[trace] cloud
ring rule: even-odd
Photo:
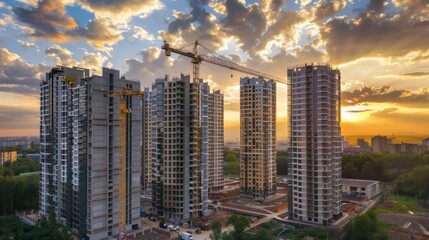
[[[338,12],[346,6],[346,0],[337,0],[331,1],[333,0],[322,0],[318,2],[314,8],[312,8],[313,12],[313,20],[317,22],[318,23],[327,18],[332,16]]]
[[[142,60],[134,59],[126,59],[125,61],[128,67],[126,74],[127,78],[136,79],[140,79],[145,87],[149,87],[152,83],[157,77],[162,77],[170,71],[172,65],[170,59],[164,56],[159,48],[152,47],[143,50],[140,54]],[[179,72],[174,75],[179,75]]]
[[[429,72],[411,72],[407,73],[401,74],[401,76],[410,77],[415,77],[428,76],[429,74]]]
[[[370,1],[367,7],[368,11],[374,11],[376,13],[380,13],[384,12],[385,7],[387,4],[388,3],[384,0],[370,0]]]
[[[74,19],[70,16],[66,16],[66,10],[64,6],[61,1],[46,0],[42,0],[37,3],[37,6],[18,6],[12,9],[18,20],[25,23],[31,27],[31,32],[28,32],[30,36],[38,38],[43,38],[58,42],[64,42],[68,40],[69,36],[65,32],[65,31],[74,29],[78,26]]]
[[[89,69],[93,69],[99,71],[100,71],[103,64],[107,59],[107,57],[98,52],[96,53],[89,53],[85,51],[81,61],[77,61],[73,59],[73,54],[69,50],[58,45],[53,45],[45,50],[45,55],[48,57],[53,58],[54,62],[54,65],[60,65],[70,67],[77,66]]]
[[[13,12],[18,20],[28,25],[30,27],[22,27],[30,37],[50,40],[51,41],[60,43],[70,41],[85,40],[93,47],[98,50],[110,52],[113,45],[123,38],[121,32],[115,24],[109,19],[96,17],[95,19],[89,21],[86,26],[79,26],[73,18],[67,15],[65,5],[71,3],[66,1],[41,0],[35,5],[26,5],[13,8]]]
[[[157,0],[124,0],[120,1],[102,0],[77,0],[77,3],[81,5],[85,9],[89,11],[94,13],[98,18],[108,18],[112,22],[117,23],[121,23],[128,22],[132,16],[139,16],[143,17],[147,16],[153,12],[153,11],[162,9],[164,6],[161,1]]]
[[[241,2],[237,0],[225,0],[226,12],[226,17],[221,20],[222,26],[222,30],[228,35],[236,36],[240,41],[243,45],[242,47],[244,50],[251,49],[255,46],[259,46],[259,40],[258,36],[262,36],[266,29],[267,25],[267,21],[261,9],[258,4],[251,4],[246,6]]]
[[[377,122],[381,124],[388,122],[394,124],[395,128],[394,131],[399,132],[405,132],[410,130],[409,126],[413,126],[414,129],[420,129],[419,134],[425,133],[423,129],[427,129],[427,124],[429,117],[429,113],[426,112],[416,111],[415,112],[403,111],[397,108],[386,108],[371,114],[370,117],[371,121]],[[392,131],[392,125],[389,125],[390,131]]]
[[[35,43],[22,41],[23,40],[17,40],[17,41],[21,46],[23,48],[36,48],[36,47]]]
[[[106,52],[112,51],[111,46],[115,44],[120,40],[124,38],[123,37],[119,29],[108,20],[106,19],[97,18],[89,21],[86,27],[80,27],[68,33],[75,38],[82,38],[87,40],[89,45],[93,47],[98,50],[102,50]]]
[[[364,109],[360,110],[348,110],[345,112],[354,113],[359,113],[372,111],[374,110],[368,109]]]
[[[203,43],[208,47],[212,49],[216,49],[222,46],[222,39],[225,35],[217,21],[215,16],[206,11],[205,7],[207,6],[209,0],[190,0],[189,3],[191,9],[190,13],[186,13],[174,11],[174,20],[168,22],[167,30],[159,31],[160,39],[165,40],[174,46],[182,46],[194,42],[198,40]]]
[[[144,29],[138,26],[133,26],[133,27],[129,36],[132,38],[140,39],[143,40],[147,40],[153,42],[155,39],[154,35],[148,32]]]
[[[31,129],[38,128],[39,116],[39,112],[37,108],[21,107],[12,106],[0,105],[0,118],[1,120],[0,129]]]
[[[428,89],[420,89],[419,91],[401,90],[395,90],[388,86],[385,86],[380,88],[365,87],[351,91],[346,91],[342,92],[342,105],[347,106],[358,105],[364,103],[385,103],[396,104],[400,106],[412,107],[417,108],[429,108],[429,93]]]
[[[39,86],[41,77],[42,77],[41,73],[48,68],[43,65],[37,65],[29,64],[23,61],[20,56],[4,48],[0,48],[0,92],[10,92],[20,94],[29,94],[33,95],[38,93]]]
[[[330,62],[335,64],[342,63],[365,57],[383,56],[384,57],[394,57],[403,56],[412,51],[427,51],[429,48],[427,41],[427,37],[429,29],[429,22],[427,18],[427,14],[429,7],[421,1],[398,1],[401,2],[399,11],[395,13],[379,13],[384,10],[378,5],[371,2],[366,10],[353,19],[345,16],[331,19],[321,28],[321,39],[325,42],[325,46]]]

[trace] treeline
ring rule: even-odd
[[[422,166],[429,163],[429,153],[418,154],[406,153],[379,153],[366,152],[362,153],[342,153],[342,177],[347,178],[368,179],[382,181],[393,181],[402,174],[408,172],[412,169],[418,166]],[[240,154],[239,150],[234,150],[224,149],[224,174],[228,174],[239,175],[240,171]],[[287,151],[277,151],[277,175],[288,175],[287,156]]]
[[[39,153],[40,145],[38,144],[31,143],[30,149],[25,149],[21,146],[6,147],[2,147],[1,151],[15,151],[19,154],[32,154]]]
[[[429,163],[429,154],[395,153],[396,154],[386,153],[376,153],[366,152],[364,153],[343,153],[342,158],[342,164],[343,168],[342,175],[345,178],[369,179],[383,181],[392,181],[394,180],[403,173],[407,172],[416,167],[424,165]]]
[[[240,173],[240,152],[238,149],[232,150],[234,149],[225,149],[224,152],[224,174],[229,175],[239,175]]]
[[[66,227],[59,224],[55,221],[55,215],[51,214],[48,219],[43,219],[35,226],[30,226],[23,223],[15,216],[10,216],[0,217],[0,240],[18,239],[23,240],[41,239],[48,240],[68,240],[72,239],[72,238]]]
[[[377,214],[373,211],[369,211],[368,213],[361,215],[357,217],[351,222],[346,225],[343,236],[342,240],[361,240],[365,239],[380,240],[388,240],[388,235],[379,222],[377,218]]]
[[[32,174],[34,175],[23,176],[9,177],[11,176],[6,177],[0,176],[0,215],[12,214],[16,211],[20,211],[38,208],[39,191],[39,174]]]
[[[277,153],[277,175],[287,175],[288,173],[288,168],[287,155],[288,155],[287,151],[282,151],[278,150]]]
[[[394,191],[399,194],[416,197],[423,200],[424,205],[427,206],[427,201],[429,197],[429,165],[424,165],[416,167],[412,170],[399,176],[396,180],[394,185],[395,187]]]
[[[237,149],[234,150],[226,149],[224,151],[224,174],[231,175],[239,175],[240,173],[240,151]],[[287,151],[277,151],[277,175],[287,175]]]
[[[29,158],[19,158],[14,162],[6,161],[3,166],[0,166],[0,176],[17,176],[21,174],[22,173],[39,171],[39,163]]]

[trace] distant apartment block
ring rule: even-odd
[[[272,80],[266,81],[262,78],[244,78],[240,79],[240,178],[241,196],[255,198],[261,200],[276,194],[276,179],[277,175],[276,162],[277,153],[276,146],[276,84]]]
[[[208,98],[208,176],[209,192],[216,191],[223,189],[224,185],[223,173],[224,151],[224,98],[222,93],[219,90],[208,93]]]
[[[41,83],[40,108],[41,121],[40,134],[40,186],[39,213],[41,217],[47,217],[51,212],[55,213],[59,222],[68,226],[72,232],[81,238],[94,239],[111,239],[117,237],[121,231],[127,232],[140,227],[141,221],[139,216],[140,204],[141,143],[141,96],[112,97],[107,94],[118,93],[125,88],[135,91],[140,89],[140,83],[119,77],[119,71],[103,68],[102,76],[89,76],[89,69],[56,67],[46,74],[46,80]]]
[[[373,152],[388,152],[388,147],[390,143],[390,139],[389,139],[385,136],[375,136],[371,138],[371,144]]]
[[[142,102],[142,115],[143,113],[142,122],[143,120],[142,129],[142,167],[141,184],[143,192],[151,189],[152,179],[152,137],[151,131],[152,127],[152,120],[151,122],[152,114],[152,108],[151,93],[149,88],[145,88],[143,97]]]
[[[366,139],[357,139],[357,146],[359,146],[360,150],[364,152],[369,152],[371,151],[371,147],[370,147],[368,142],[366,141],[364,140]]]
[[[25,136],[27,137],[0,137],[0,147],[14,147],[19,146],[23,148],[24,149],[30,149],[33,143],[34,144],[39,144],[39,137]]]
[[[208,105],[209,85],[201,81],[195,85],[188,76],[181,75],[180,78],[169,79],[167,75],[164,79],[157,79],[152,86],[151,98],[152,102],[152,161],[153,171],[152,180],[152,204],[154,213],[174,220],[184,220],[204,215],[208,208],[208,155],[209,151],[208,142]]]
[[[341,163],[340,94],[340,82],[341,78],[340,71],[328,65],[305,65],[288,69],[288,104],[289,130],[288,175],[289,219],[304,222],[327,225],[342,216],[341,203]]]
[[[341,151],[344,152],[345,150],[350,148],[350,142],[342,136],[341,139]]]
[[[429,138],[426,138],[422,140],[422,145],[425,146],[429,147]]]
[[[409,143],[400,142],[402,143],[396,144],[389,144],[388,146],[388,150],[386,150],[390,153],[423,153],[429,150],[429,147],[425,145],[421,145]]]
[[[17,152],[15,151],[5,151],[1,152],[0,150],[0,166],[1,166],[7,161],[11,162],[11,163],[16,161],[17,159]]]

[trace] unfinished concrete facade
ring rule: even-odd
[[[266,81],[262,78],[248,78],[246,77],[241,79],[240,84],[240,183],[241,195],[244,197],[249,197],[261,200],[276,194],[276,179],[277,175],[276,162],[277,153],[276,146],[276,85],[274,81]]]
[[[151,189],[152,179],[152,145],[151,141],[152,137],[151,131],[152,127],[152,110],[151,93],[149,88],[145,88],[143,97],[142,102],[142,111],[143,115],[142,119],[143,123],[142,136],[142,172],[141,181],[142,191],[146,191]]]
[[[167,76],[163,79],[157,79],[153,85],[151,94],[152,102],[152,164],[153,168],[152,183],[152,204],[154,213],[175,220],[184,220],[203,215],[208,207],[208,119],[208,98],[209,88],[207,84],[200,82],[197,88],[190,80],[190,76],[181,75],[181,77],[171,79]]]
[[[327,225],[342,216],[341,203],[341,162],[340,95],[340,71],[328,65],[306,65],[288,69],[288,113],[289,125],[288,176],[289,219],[316,224]]]
[[[113,238],[119,235],[121,230],[125,232],[139,228],[141,224],[139,216],[140,204],[141,144],[141,112],[140,97],[132,96],[125,97],[127,111],[123,131],[119,127],[119,97],[108,97],[107,94],[121,91],[123,87],[135,90],[140,90],[140,83],[119,77],[119,71],[103,68],[103,75],[89,77],[89,69],[58,67],[52,69],[46,76],[46,80],[41,83],[41,163],[39,212],[42,217],[47,217],[51,212],[55,213],[59,222],[68,226],[72,232],[82,238],[95,239],[106,239]],[[118,152],[123,150],[125,154],[121,163]],[[119,190],[122,178],[124,181],[121,195]],[[124,139],[124,145],[120,145],[120,138]],[[120,222],[124,222],[124,226],[120,226]]]
[[[209,192],[221,190],[224,188],[223,170],[224,152],[223,154],[224,144],[224,98],[222,93],[218,90],[208,94],[208,137],[209,135],[208,143],[208,156],[209,188]]]

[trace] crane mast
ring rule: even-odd
[[[141,96],[144,94],[143,91],[133,91],[129,88],[123,87],[120,92],[110,92],[105,95],[107,97],[119,97],[119,152],[118,150],[119,158],[119,165],[118,188],[118,223],[121,236],[124,235],[124,230],[126,223],[126,209],[127,201],[126,203],[127,187],[127,167],[126,160],[127,156],[126,147],[126,135],[127,137],[126,124],[127,118],[130,113],[126,103],[127,101],[126,97],[135,96]]]

